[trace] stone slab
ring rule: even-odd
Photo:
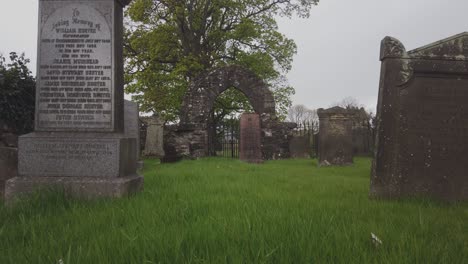
[[[139,111],[138,104],[135,102],[130,101],[125,99],[124,104],[124,134],[129,138],[135,138],[137,143],[136,145],[137,151],[136,149],[136,153],[137,161],[140,157],[140,128]]]
[[[304,135],[300,136],[296,135],[291,138],[291,139],[289,143],[289,148],[291,157],[294,158],[310,158],[310,155],[312,151],[310,136],[308,135]]]
[[[4,193],[5,181],[9,179],[17,176],[17,167],[18,163],[17,150],[16,148],[2,147],[0,147],[0,201],[2,198]]]
[[[101,197],[110,198],[118,198],[134,194],[142,190],[144,181],[143,177],[136,174],[130,176],[119,178],[106,178],[84,177],[16,177],[11,179],[6,182],[6,186],[5,199],[7,203],[12,203],[15,199],[33,192],[48,189],[62,189],[70,196],[88,199]]]
[[[164,126],[162,121],[158,116],[154,116],[146,118],[147,126],[146,135],[146,139],[144,153],[145,156],[161,157],[165,157],[164,144]]]
[[[36,132],[19,137],[19,151],[18,155],[19,169],[19,176],[29,176],[86,177],[123,177],[136,172],[136,140],[133,138],[126,138],[123,134],[77,133],[73,137],[68,133],[38,133]]]
[[[376,147],[372,169],[370,196],[376,198],[394,198],[422,196],[448,201],[468,201],[468,195],[468,54],[468,33],[463,33],[408,52],[396,38],[386,37],[381,44],[381,57],[382,63],[376,121]]]
[[[352,119],[355,113],[354,111],[345,109],[340,107],[335,107],[327,109],[318,109],[317,113],[319,117],[318,155],[320,166],[338,165],[337,166],[349,165],[353,163],[353,153],[352,130]]]
[[[81,131],[110,132],[123,130],[123,68],[122,47],[122,8],[115,0],[93,1],[89,0],[73,1],[60,1],[40,0],[39,5],[38,69],[36,96],[36,118],[35,131]]]

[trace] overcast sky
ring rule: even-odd
[[[280,31],[296,41],[298,52],[294,59],[293,68],[288,75],[289,82],[297,89],[293,99],[293,104],[303,104],[312,109],[329,106],[348,96],[354,97],[368,108],[375,108],[377,97],[380,68],[379,56],[380,42],[386,35],[398,38],[410,50],[468,30],[468,0],[325,0],[321,0],[318,6],[313,7],[310,18],[304,19],[279,19]],[[0,53],[7,55],[9,51],[25,52],[32,62],[31,68],[35,74],[37,31],[38,0],[0,0]]]

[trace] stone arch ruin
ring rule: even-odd
[[[252,72],[236,65],[232,65],[213,70],[203,74],[190,85],[183,102],[180,119],[181,124],[201,125],[207,123],[216,98],[226,90],[232,87],[244,93],[248,99],[256,113],[260,115],[267,115],[271,117],[275,117],[275,105],[274,96],[265,83]]]
[[[290,123],[283,123],[278,121],[275,114],[275,102],[273,94],[269,89],[267,84],[252,72],[240,66],[235,65],[231,65],[212,70],[202,74],[191,83],[185,96],[181,107],[180,122],[178,125],[167,127],[164,140],[164,150],[166,155],[163,160],[168,162],[180,160],[183,157],[194,158],[204,157],[208,155],[208,146],[207,148],[208,136],[207,129],[211,111],[217,97],[226,90],[233,87],[246,95],[254,110],[261,117],[262,141],[262,152],[265,159],[285,158],[289,157],[289,139],[291,136],[294,125]]]

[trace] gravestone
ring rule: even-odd
[[[38,70],[36,96],[35,129],[33,133],[19,137],[18,150],[18,176],[6,182],[5,198],[9,200],[21,193],[27,193],[42,188],[62,188],[70,194],[87,198],[96,197],[118,197],[139,191],[143,185],[143,178],[136,173],[136,158],[137,144],[136,139],[127,137],[124,133],[123,64],[122,46],[123,36],[123,7],[131,1],[103,0],[99,1],[83,0],[39,0]]]
[[[137,143],[136,142],[136,147],[137,167],[139,169],[141,169],[143,165],[143,161],[140,160],[141,153],[140,148],[140,128],[139,111],[138,104],[134,102],[128,100],[124,100],[124,126],[125,124],[124,131],[126,137],[131,138],[135,138]]]
[[[260,118],[258,114],[252,113],[245,113],[241,115],[240,122],[240,148],[239,152],[240,156],[240,160],[245,161],[251,163],[262,163],[263,161],[261,147],[261,133]]]
[[[310,158],[310,153],[311,155],[312,149],[310,139],[311,136],[307,134],[303,135],[294,135],[291,139],[289,143],[290,154],[292,158]]]
[[[0,147],[0,200],[2,200],[4,195],[5,182],[9,179],[15,177],[17,174],[17,167],[18,163],[17,158],[17,148],[7,147]]]
[[[370,197],[395,198],[413,196],[426,196],[447,201],[468,200],[468,33],[463,33],[408,52],[396,38],[386,37],[381,43],[381,57],[382,64],[377,113],[376,144],[371,178]]]
[[[146,139],[144,153],[145,156],[159,157],[160,158],[165,156],[165,153],[163,147],[164,129],[164,125],[162,120],[156,115],[145,119],[147,126],[146,135]]]
[[[318,151],[319,166],[340,165],[338,166],[353,164],[353,153],[352,130],[352,121],[356,111],[346,109],[339,107],[333,107],[325,110],[321,108],[316,111],[319,117]]]

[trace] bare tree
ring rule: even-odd
[[[356,99],[353,97],[347,96],[349,97],[346,97],[339,102],[335,103],[332,104],[331,107],[336,106],[338,106],[347,109],[359,109],[365,106],[361,104],[360,104],[357,99]]]
[[[293,122],[297,124],[299,128],[313,130],[314,134],[318,132],[318,126],[319,122],[317,112],[315,109],[313,110],[307,108],[306,106],[302,105],[295,105],[289,109],[288,114],[287,120],[291,122]]]
[[[299,124],[303,123],[303,121],[307,111],[308,111],[308,108],[303,105],[293,105],[288,111],[287,120],[294,123]]]

